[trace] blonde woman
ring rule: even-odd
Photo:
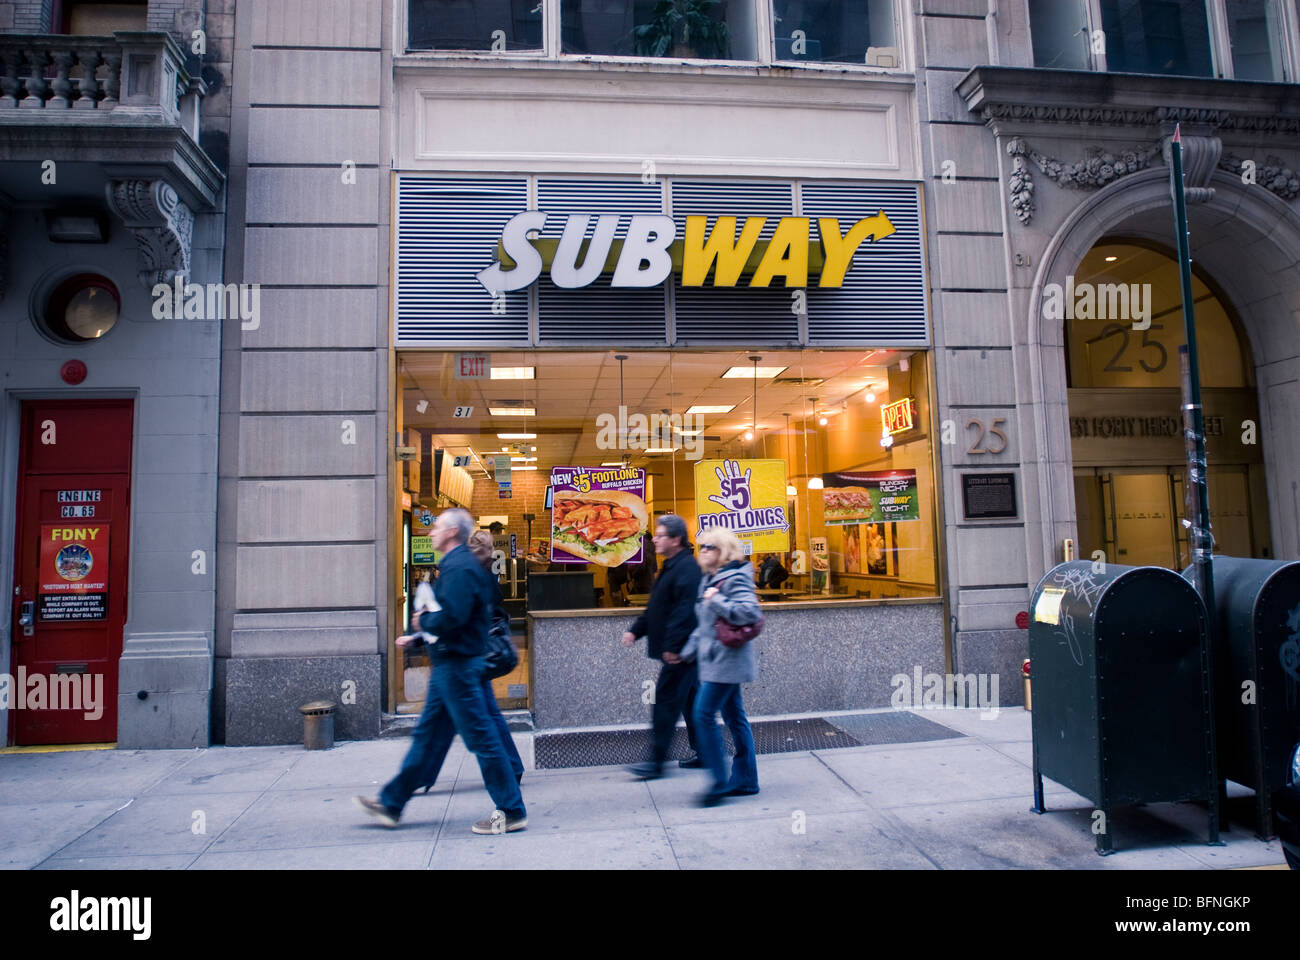
[[[697,539],[702,576],[696,607],[698,623],[681,655],[683,659],[697,658],[700,684],[695,703],[695,725],[699,754],[712,777],[711,788],[698,800],[702,806],[713,806],[728,796],[752,795],[759,793],[753,737],[741,699],[741,684],[756,679],[754,640],[739,647],[724,646],[716,636],[716,623],[720,617],[736,627],[758,622],[761,615],[755,587],[753,566],[747,561],[741,542],[729,530],[714,528],[701,533]],[[714,718],[720,710],[737,749],[729,779],[726,773],[722,739]]]

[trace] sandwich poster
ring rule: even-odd
[[[829,526],[875,522],[900,522],[920,519],[916,471],[912,469],[890,471],[823,473],[823,493],[824,523]]]
[[[700,533],[716,526],[731,530],[745,545],[748,553],[785,552],[789,547],[786,489],[786,465],[784,460],[767,459],[763,460],[706,460],[697,462],[694,469],[697,527]]]
[[[553,563],[594,563],[608,568],[643,560],[643,536],[649,526],[649,514],[645,499],[646,474],[643,469],[626,467],[606,468],[558,467],[551,470],[550,481],[553,491],[551,516],[552,524],[550,558]]]

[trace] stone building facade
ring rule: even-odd
[[[1295,96],[1300,17],[1293,1],[1263,3],[1264,24],[1232,20],[1221,0],[1180,4],[1180,52],[1157,62],[1137,12],[1118,27],[1096,5],[1012,0],[885,0],[871,4],[871,41],[852,63],[830,61],[831,37],[785,35],[801,4],[740,0],[724,3],[735,43],[750,35],[754,48],[733,58],[601,52],[560,22],[561,2],[505,5],[511,16],[456,48],[418,40],[438,6],[400,0],[192,0],[148,4],[146,47],[174,60],[196,102],[157,94],[128,132],[108,111],[72,109],[0,107],[0,187],[9,196],[3,365],[6,406],[0,432],[4,504],[18,495],[23,403],[92,397],[134,401],[129,612],[119,665],[117,740],[123,747],[292,742],[301,734],[297,705],[322,696],[338,702],[337,736],[376,737],[403,681],[392,640],[403,627],[411,475],[397,450],[429,442],[403,373],[403,357],[509,350],[541,358],[606,352],[831,351],[801,327],[797,337],[722,334],[691,344],[668,330],[636,341],[547,339],[541,291],[512,302],[520,338],[401,334],[401,191],[508,181],[525,197],[592,184],[574,203],[630,203],[638,183],[707,184],[717,205],[761,182],[855,190],[919,190],[924,320],[916,339],[864,332],[833,346],[908,355],[929,379],[919,393],[917,434],[929,445],[932,589],[773,611],[793,671],[814,659],[824,668],[807,684],[774,683],[759,696],[771,713],[889,706],[891,676],[923,671],[998,675],[1003,704],[1018,702],[1027,637],[1017,623],[1035,584],[1069,549],[1122,563],[1151,555],[1155,525],[1178,561],[1177,454],[1151,440],[1110,436],[1137,415],[1165,417],[1177,361],[1164,278],[1173,237],[1165,150],[1178,123],[1186,151],[1193,251],[1209,310],[1245,360],[1222,389],[1223,505],[1239,552],[1283,558],[1299,556],[1297,407],[1300,108]],[[561,700],[531,704],[542,725],[622,722],[641,712],[641,665],[574,671],[601,652],[608,615],[561,618],[533,617],[534,660],[532,697],[586,696],[580,684],[606,679],[636,693],[586,713]],[[69,264],[109,272],[123,297],[120,329],[76,350],[35,332],[27,302],[57,253]],[[1108,260],[1141,272],[1109,279],[1151,284],[1162,312],[1156,330],[1074,327],[1046,304],[1076,279],[1098,281]],[[176,322],[150,320],[150,292],[135,275],[142,269],[258,289],[258,313]],[[3,92],[28,94],[29,56],[54,57],[55,6],[48,2],[0,2],[0,43],[17,64]],[[103,246],[53,247],[43,210],[65,204],[114,214]],[[16,664],[17,606],[1,611],[0,670]],[[35,189],[45,158],[71,163],[68,193]],[[1001,483],[1012,499],[991,512],[969,505],[976,482]],[[155,206],[113,205],[107,183],[139,183]],[[83,359],[90,375],[78,386],[58,379],[66,359]],[[0,519],[0,542],[15,543],[20,518],[9,505]],[[206,52],[190,54],[193,29],[205,30]],[[1134,500],[1167,487],[1163,503]],[[0,580],[17,569],[6,551]]]

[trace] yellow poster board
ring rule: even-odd
[[[746,546],[747,553],[784,552],[789,549],[785,461],[774,459],[756,460],[700,460],[694,468],[697,526],[699,534],[714,527],[723,527],[732,531]]]

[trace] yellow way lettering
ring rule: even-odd
[[[808,248],[810,232],[810,219],[791,217],[781,219],[762,259],[750,282],[750,287],[767,287],[775,275],[783,275],[786,288],[807,287],[808,265]]]
[[[711,234],[705,239],[707,217],[702,215],[687,216],[685,231],[683,254],[682,285],[686,287],[699,287],[703,285],[716,259],[717,265],[714,281],[714,286],[725,287],[735,286],[766,221],[766,217],[747,217],[738,242],[735,237],[737,218],[733,216],[718,216]]]

